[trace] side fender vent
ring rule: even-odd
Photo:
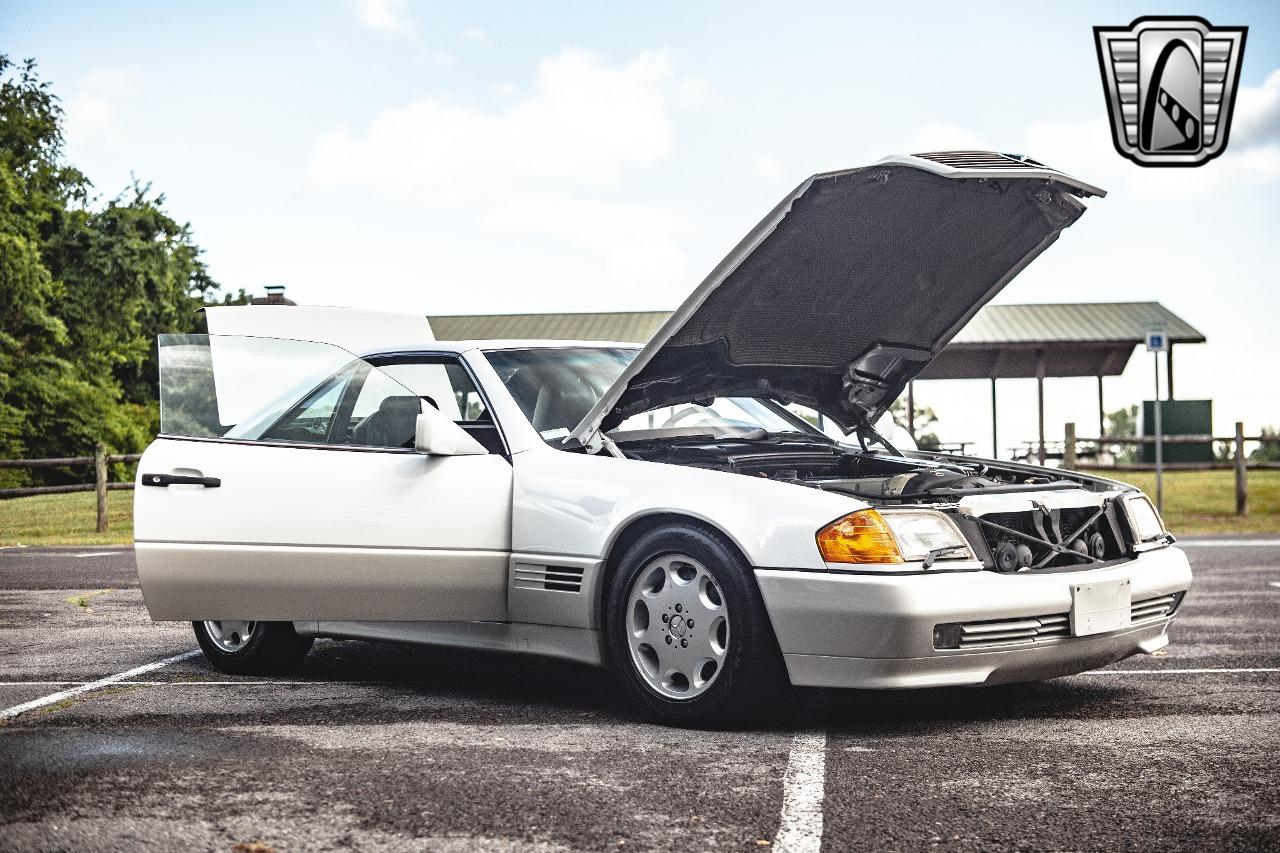
[[[513,587],[523,589],[546,590],[573,593],[580,593],[582,588],[584,569],[580,566],[537,565],[524,563],[519,563],[514,566]]]

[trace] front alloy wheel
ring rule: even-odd
[[[781,657],[751,569],[734,546],[719,532],[691,521],[687,525],[659,527],[640,535],[619,559],[609,581],[606,618],[606,638],[611,664],[625,692],[650,718],[670,724],[700,727],[721,727],[741,723],[778,707],[788,688]]]
[[[704,566],[685,553],[662,556],[646,565],[633,582],[627,605],[629,642],[632,661],[650,688],[662,696],[675,699],[695,698],[709,689],[722,669],[729,644],[729,614],[717,582]]]

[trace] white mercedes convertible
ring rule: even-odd
[[[1192,580],[1188,564],[1147,497],[1131,486],[1067,471],[898,449],[875,427],[889,405],[967,321],[1086,210],[1080,199],[1102,191],[1023,157],[961,152],[891,157],[867,167],[813,176],[785,198],[707,278],[647,345],[532,341],[435,342],[424,319],[330,309],[267,306],[207,310],[208,335],[161,336],[161,434],[140,461],[136,493],[136,554],[146,605],[156,620],[191,620],[208,661],[229,673],[277,673],[299,662],[316,637],[387,640],[554,656],[611,668],[640,709],[658,721],[713,726],[739,719],[791,685],[889,689],[990,684],[1065,676],[1159,648]]]

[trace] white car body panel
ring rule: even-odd
[[[1120,631],[1086,637],[1064,637],[986,649],[937,650],[931,641],[935,624],[1016,619],[1067,613],[1071,608],[1072,583],[1130,579],[1134,603],[1160,596],[1186,593],[1192,579],[1185,553],[1169,546],[1110,567],[1038,575],[1000,574],[989,571],[923,574],[905,577],[869,574],[797,574],[767,570],[755,572],[793,683],[809,686],[854,686],[876,689],[974,685],[1053,677],[1095,668],[1140,652],[1151,653],[1167,644],[1168,615],[1141,620]]]
[[[512,470],[508,461],[497,455],[426,457],[412,452],[340,450],[227,441],[159,439],[148,448],[139,466],[139,472],[218,477],[218,489],[186,484],[157,488],[137,484],[135,498],[137,562],[144,596],[154,619],[228,618],[237,613],[252,619],[409,619],[506,619],[505,587],[510,548]]]
[[[525,453],[515,458],[513,550],[602,558],[624,527],[639,518],[666,513],[686,516],[718,528],[733,541],[753,565],[817,570],[825,568],[814,537],[818,528],[867,504],[842,495],[771,480],[675,465],[551,451]]]

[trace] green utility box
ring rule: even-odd
[[[1183,435],[1212,435],[1212,400],[1165,400],[1161,402],[1162,428],[1164,436]],[[1166,462],[1214,462],[1213,444],[1209,443],[1165,444],[1162,458]],[[1155,436],[1154,406],[1152,401],[1144,401],[1142,408],[1142,436]],[[1155,444],[1143,444],[1140,454],[1141,462],[1155,463]]]

